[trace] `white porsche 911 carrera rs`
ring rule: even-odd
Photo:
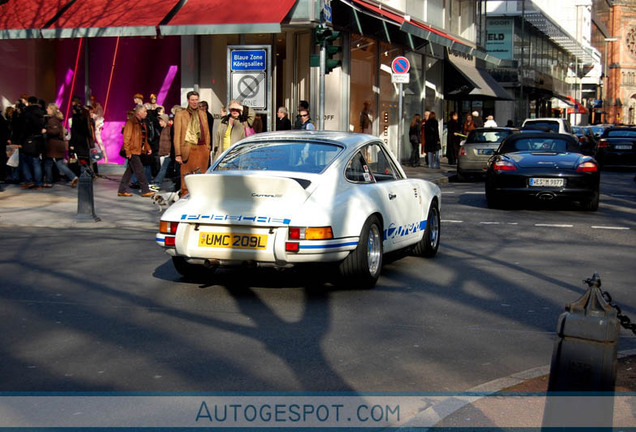
[[[172,258],[176,270],[185,278],[198,279],[219,267],[249,264],[263,266],[288,267],[303,263],[335,263],[348,285],[360,288],[372,288],[380,275],[384,253],[406,249],[419,256],[432,257],[437,253],[440,240],[440,217],[441,191],[434,183],[419,179],[408,179],[393,155],[379,138],[363,134],[327,131],[288,131],[258,134],[241,141],[223,153],[205,174],[195,174],[184,177],[190,192],[167,209],[162,216],[156,240]]]

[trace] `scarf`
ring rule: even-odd
[[[187,127],[185,137],[185,142],[192,145],[197,145],[201,137],[200,120],[198,114],[198,109],[193,109],[188,106],[187,110],[190,115],[190,120]]]

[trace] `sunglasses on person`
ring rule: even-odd
[[[309,115],[307,114],[302,114],[299,116],[304,117],[309,117]]]

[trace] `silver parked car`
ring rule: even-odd
[[[505,127],[498,127],[496,128],[478,128],[471,131],[465,140],[461,143],[457,161],[457,176],[460,181],[471,175],[485,175],[488,161],[498,147],[505,138],[514,133],[518,133],[520,129]]]

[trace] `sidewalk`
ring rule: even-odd
[[[69,183],[59,182],[50,189],[35,190],[21,190],[18,185],[3,185],[4,192],[0,192],[0,226],[46,227],[57,228],[77,227],[82,228],[113,228],[120,227],[154,229],[158,227],[161,211],[150,198],[142,198],[139,194],[139,190],[133,190],[133,197],[117,197],[118,184],[125,167],[118,165],[99,165],[100,175],[93,183],[95,215],[102,220],[95,222],[75,222],[78,209],[78,188],[71,188]],[[425,179],[440,184],[448,182],[448,177],[454,172],[452,167],[442,164],[440,169],[435,170],[424,167],[403,167],[408,177]]]

